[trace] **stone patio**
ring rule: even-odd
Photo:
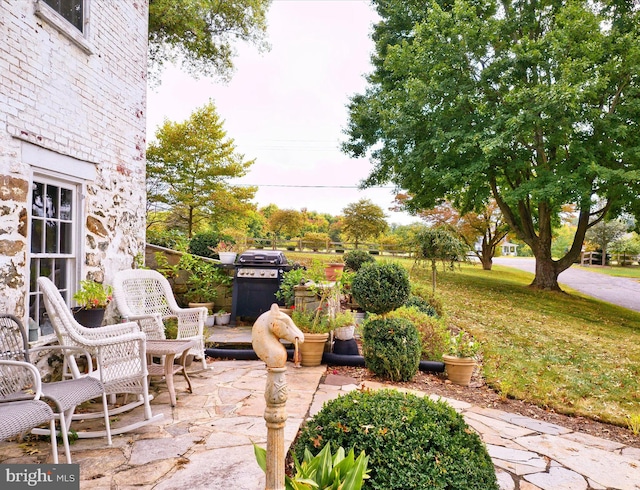
[[[266,429],[263,417],[266,370],[262,361],[225,360],[210,362],[210,370],[190,373],[195,393],[189,394],[181,377],[176,377],[177,406],[172,409],[164,381],[152,385],[154,413],[163,413],[164,417],[158,424],[146,426],[134,432],[115,437],[112,447],[106,446],[105,439],[80,439],[71,446],[73,462],[80,464],[81,489],[217,489],[254,490],[264,488],[264,475],[255,462],[252,443],[266,445]],[[640,490],[640,450],[533,419],[496,410],[479,408],[460,401],[444,399],[464,416],[468,424],[480,433],[494,462],[501,490],[602,490],[607,489]],[[317,412],[324,402],[358,387],[352,378],[329,375],[321,382],[327,371],[324,366],[296,369],[288,362],[287,378],[289,391],[285,440],[288,449],[304,419]],[[0,463],[24,463],[51,462],[49,446],[45,440],[20,445],[15,442],[0,442]],[[142,416],[140,407],[120,418]],[[385,385],[367,382],[367,388],[378,389]]]

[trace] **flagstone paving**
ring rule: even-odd
[[[73,462],[80,464],[81,489],[214,489],[257,490],[265,487],[264,475],[255,462],[252,443],[265,446],[267,433],[263,417],[266,370],[262,361],[227,361],[211,362],[209,370],[192,373],[193,395],[187,392],[185,383],[176,378],[177,405],[171,408],[165,383],[152,384],[154,413],[163,413],[164,417],[156,424],[143,427],[134,432],[114,437],[113,446],[106,446],[104,439],[81,439],[71,446]],[[483,409],[458,400],[443,399],[461,413],[469,425],[480,434],[494,463],[501,490],[640,490],[640,449],[572,431],[557,425],[492,409]],[[285,443],[288,448],[304,420],[321,409],[323,403],[349,391],[360,388],[352,378],[327,374],[325,367],[295,369],[290,362],[287,366],[288,398]],[[49,446],[45,440],[25,446],[10,441],[0,443],[0,463],[24,463],[51,462]],[[366,381],[365,386],[370,389],[389,388],[381,384]],[[143,410],[139,408],[121,418],[140,416]],[[415,391],[420,396],[439,397]]]

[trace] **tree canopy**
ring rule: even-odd
[[[232,59],[235,53],[233,45],[234,40],[250,42],[261,48],[266,48],[265,36],[267,27],[266,16],[271,0],[149,0],[149,63],[153,76],[157,75],[166,61],[178,61],[191,75],[218,75],[224,79],[228,78],[233,68]]]
[[[373,0],[381,19],[373,30],[376,49],[366,91],[351,98],[349,124],[343,150],[356,158],[369,154],[375,167],[363,185],[369,186],[392,182],[412,195],[406,206],[413,211],[432,208],[447,198],[463,211],[484,205],[492,195],[516,236],[530,246],[536,258],[536,275],[532,286],[558,290],[557,277],[578,257],[587,229],[605,217],[626,210],[640,212],[637,196],[640,192],[640,9],[630,0],[524,2],[520,0],[435,0],[427,3],[416,0]],[[579,215],[574,239],[566,255],[554,261],[551,256],[552,229],[564,204],[574,204]],[[604,205],[596,209],[591,205],[601,199]]]
[[[383,210],[369,199],[362,199],[357,202],[350,204],[343,209],[342,232],[345,236],[352,239],[355,243],[356,250],[360,242],[369,238],[376,238],[388,228]]]
[[[192,114],[189,119],[181,123],[166,121],[155,134],[157,141],[150,143],[147,150],[147,198],[149,202],[168,212],[170,224],[186,231],[189,238],[198,229],[212,227],[219,230],[234,223],[240,217],[248,215],[253,206],[250,202],[253,198],[257,189],[253,187],[231,186],[227,179],[244,176],[254,161],[244,161],[244,156],[236,153],[233,139],[228,138],[212,102]]]

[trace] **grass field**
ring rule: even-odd
[[[605,274],[612,276],[621,277],[631,278],[640,280],[640,266],[628,266],[622,267],[616,266],[612,267],[592,266],[591,267],[585,266],[573,266],[585,270]]]
[[[483,370],[487,383],[503,396],[525,400],[562,413],[586,416],[597,420],[626,426],[630,417],[640,415],[640,314],[571,292],[565,293],[536,291],[528,288],[533,275],[497,265],[491,271],[483,271],[480,266],[463,265],[454,272],[443,273],[439,268],[437,294],[445,306],[448,325],[466,329],[483,344]],[[430,270],[414,268],[411,273],[412,284],[430,289]],[[309,259],[310,254],[301,255],[287,252],[289,260]],[[414,263],[407,259],[396,259],[410,269]],[[314,256],[326,261],[332,256]]]

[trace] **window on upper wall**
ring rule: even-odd
[[[80,31],[83,32],[84,24],[84,0],[44,0],[44,2]]]

